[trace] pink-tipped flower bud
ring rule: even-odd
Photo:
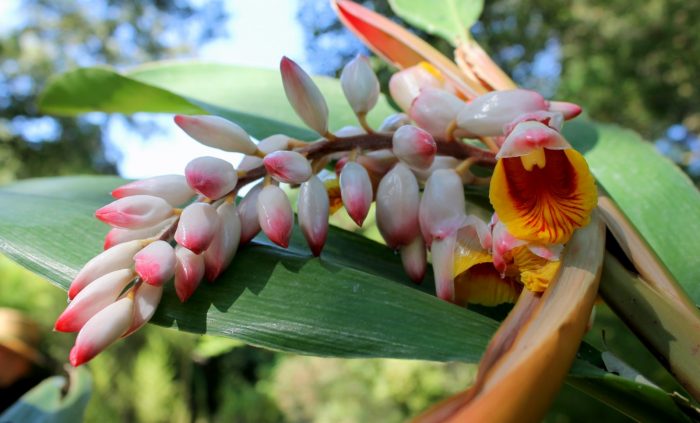
[[[434,172],[427,180],[419,208],[419,220],[423,237],[428,245],[432,245],[434,239],[441,239],[456,233],[463,221],[465,214],[465,202],[462,182],[460,176],[452,169],[441,169]]]
[[[257,149],[266,154],[271,153],[275,151],[286,150],[289,148],[289,143],[290,137],[282,134],[274,134],[260,141]],[[248,155],[243,158],[238,167],[238,170],[244,171],[248,171],[263,165],[262,157]]]
[[[239,245],[241,232],[241,222],[235,204],[225,202],[216,209],[220,220],[220,228],[207,250],[203,253],[206,269],[206,276],[209,281],[215,280],[230,263],[235,255]]]
[[[437,149],[437,145],[432,135],[424,130],[411,125],[405,125],[400,128],[394,133],[392,141],[392,149],[393,153],[397,158],[413,168],[422,169],[427,169],[432,165]]]
[[[504,135],[504,127],[522,114],[547,110],[547,103],[542,95],[536,92],[522,89],[512,89],[514,90],[496,91],[479,96],[463,106],[457,117],[457,123],[460,128],[475,136],[495,136]]]
[[[76,367],[90,360],[106,348],[128,330],[133,320],[134,303],[133,299],[127,296],[111,304],[100,311],[96,314],[82,327],[76,339],[74,347],[70,351],[69,359],[71,364]]]
[[[454,251],[458,232],[454,232],[449,235],[440,239],[434,238],[431,244],[432,260],[433,269],[435,280],[436,293],[438,297],[446,301],[453,302],[455,293],[454,286]]]
[[[205,271],[205,264],[203,254],[195,254],[185,247],[177,246],[175,252],[177,263],[176,263],[174,284],[176,293],[181,302],[187,301],[195,291],[204,277]]]
[[[259,183],[250,190],[243,198],[238,206],[238,211],[241,224],[241,233],[240,244],[244,244],[250,241],[259,233],[261,229],[259,221],[257,207],[258,197],[262,189],[262,183]]]
[[[136,289],[133,299],[134,303],[133,320],[129,328],[121,337],[125,337],[128,336],[140,328],[151,319],[155,312],[161,299],[163,291],[163,286],[158,286],[142,283]]]
[[[133,259],[134,255],[140,251],[145,244],[139,240],[134,240],[123,243],[104,251],[87,262],[75,277],[70,286],[68,293],[69,299],[73,299],[79,292],[89,284],[98,278],[114,271],[127,268],[131,268],[134,264]]]
[[[238,181],[237,173],[232,164],[222,159],[206,156],[194,159],[188,163],[185,169],[185,175],[188,183],[194,190],[208,198],[215,200],[225,195],[234,189]]]
[[[373,194],[371,182],[366,169],[357,163],[353,162],[348,162],[342,168],[339,181],[342,201],[349,215],[358,226],[362,226],[371,205]]]
[[[409,67],[393,74],[389,83],[389,89],[391,96],[401,109],[407,112],[410,110],[411,105],[422,89],[429,87],[443,89],[449,89],[446,84],[445,80],[437,69],[425,61],[417,65]]]
[[[309,127],[322,135],[328,133],[328,108],[325,99],[316,85],[306,72],[292,60],[284,56],[280,63],[280,67],[285,93],[289,102],[292,106],[297,114],[304,122]]]
[[[345,96],[356,115],[363,115],[370,111],[376,104],[378,99],[380,87],[379,82],[366,57],[362,55],[358,55],[352,60],[346,64],[341,73],[340,82]]]
[[[548,108],[550,112],[561,113],[566,120],[572,119],[578,116],[582,112],[582,108],[578,105],[573,103],[568,102],[554,101],[548,101]]]
[[[312,176],[308,181],[301,185],[297,207],[299,223],[303,234],[314,256],[319,256],[326,241],[328,230],[329,204],[329,198],[325,186],[317,176]]]
[[[111,193],[114,198],[121,198],[136,195],[148,195],[162,198],[175,207],[190,201],[194,197],[195,193],[187,183],[186,178],[182,175],[163,175],[132,182],[119,187]]]
[[[211,147],[230,152],[237,152],[245,154],[254,154],[257,148],[255,144],[250,138],[246,131],[236,124],[218,116],[213,116],[203,115],[193,116],[177,115],[174,119],[176,124],[186,132],[190,136],[202,144]]]
[[[178,244],[191,250],[198,255],[208,248],[216,233],[219,228],[220,220],[215,208],[209,204],[200,202],[191,204],[184,209],[181,215],[174,237]]]
[[[378,129],[379,132],[391,132],[395,131],[401,127],[405,125],[411,124],[411,121],[407,114],[403,113],[396,113],[386,117]]]
[[[432,135],[436,137],[443,137],[447,134],[448,129],[464,105],[464,102],[450,92],[438,89],[430,88],[426,88],[421,91],[412,104],[409,113],[410,117],[415,121],[417,125],[429,132]]]
[[[77,294],[60,316],[55,323],[54,330],[64,332],[75,332],[80,330],[85,324],[90,319],[98,312],[117,300],[119,296],[128,283],[132,281],[134,277],[134,272],[130,269],[120,269],[98,278]]]
[[[406,165],[399,163],[383,177],[378,187],[376,197],[376,218],[378,229],[389,247],[394,249],[412,242],[420,234],[418,215],[420,198],[419,193],[419,188],[416,178]]]
[[[409,243],[400,247],[400,251],[403,268],[411,280],[416,283],[420,283],[423,279],[425,275],[427,266],[427,258],[426,247],[422,237],[419,232],[416,237]]]
[[[288,247],[292,231],[294,220],[293,213],[287,195],[278,187],[274,185],[268,185],[262,189],[258,196],[257,207],[257,212],[260,226],[271,241],[285,248]]]
[[[134,229],[112,228],[105,237],[104,245],[103,246],[105,250],[122,243],[134,240],[141,240],[153,237],[161,233],[174,222],[177,217],[173,216],[156,225],[141,229]]]
[[[294,151],[276,151],[265,156],[263,163],[268,173],[275,179],[281,182],[293,184],[301,184],[310,178],[312,174],[312,169],[306,157]]]
[[[149,244],[134,256],[135,266],[136,273],[147,283],[153,285],[162,285],[174,276],[176,259],[173,248],[167,241],[159,240]]]
[[[103,222],[115,227],[130,229],[140,229],[156,225],[174,214],[174,209],[168,202],[161,198],[148,195],[135,195],[119,199],[99,209],[95,212],[95,216]]]

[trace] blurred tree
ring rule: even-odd
[[[590,115],[598,120],[618,123],[636,130],[649,139],[659,138],[670,125],[681,123],[697,134],[700,130],[700,86],[693,80],[700,72],[700,32],[691,29],[700,18],[700,3],[677,0],[649,0],[642,5],[634,0],[585,0],[572,3],[564,0],[543,1],[535,0],[495,0],[486,3],[480,22],[472,30],[475,37],[520,85],[554,96],[583,104]],[[351,35],[340,27],[323,0],[302,0],[299,17],[308,32],[307,49],[310,55],[323,57],[321,73],[333,74],[349,56],[363,50],[359,43],[344,40]],[[360,2],[388,16],[393,16],[385,0],[373,0]],[[325,53],[340,49],[342,59],[329,60]],[[438,43],[438,48],[450,55],[450,47]]]
[[[105,147],[100,127],[107,118],[101,114],[75,120],[42,116],[37,109],[37,96],[51,75],[79,66],[106,64],[113,66],[136,65],[150,60],[179,57],[191,52],[204,40],[220,35],[222,25],[216,25],[225,17],[221,1],[198,2],[196,7],[189,0],[152,0],[123,2],[114,0],[18,0],[16,11],[3,19],[6,23],[0,32],[0,159],[0,183],[33,176],[85,173],[114,173],[118,153]]]

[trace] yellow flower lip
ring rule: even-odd
[[[594,179],[583,156],[574,150],[558,132],[538,122],[524,122],[517,125],[505,141],[492,177],[489,196],[494,209],[510,233],[519,240],[544,244],[566,243],[576,229],[585,226],[593,209],[597,203],[597,192]]]

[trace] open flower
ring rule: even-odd
[[[597,202],[597,192],[594,179],[583,156],[572,148],[566,140],[555,130],[539,122],[529,121],[519,123],[507,137],[497,157],[498,161],[493,173],[489,194],[494,209],[510,233],[517,239],[545,244],[564,243],[569,240],[575,229],[585,226],[589,221],[590,215]]]

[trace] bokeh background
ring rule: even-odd
[[[275,69],[282,55],[289,56],[314,73],[334,76],[353,55],[368,51],[339,25],[326,0],[154,0],[132,1],[100,0],[0,0],[0,185],[24,178],[73,174],[117,174],[131,179],[181,171],[193,156],[213,153],[176,131],[169,116],[140,114],[125,116],[94,113],[75,119],[43,116],[36,101],[48,78],[78,66],[107,65],[122,69],[154,60],[203,60]],[[436,401],[467,386],[475,375],[474,365],[388,360],[342,360],[295,356],[253,348],[233,340],[191,335],[149,325],[125,342],[118,343],[88,365],[93,377],[93,396],[86,412],[86,421],[198,422],[221,421],[268,422],[396,422],[405,420]],[[700,3],[677,0],[631,0],[533,1],[498,0],[486,2],[484,14],[471,33],[520,85],[540,91],[548,97],[577,102],[596,120],[617,123],[639,132],[699,183],[700,175],[700,83],[700,30]],[[66,360],[73,336],[48,333],[55,318],[65,306],[65,293],[0,256],[0,305],[23,309],[47,330],[43,347],[59,368]],[[612,351],[669,391],[676,388],[671,378],[602,304],[587,340],[602,349]],[[552,422],[587,421],[600,417],[610,421],[625,421],[624,417],[570,387],[563,390],[547,419]],[[393,16],[385,1],[361,2],[386,15]],[[373,59],[385,87],[392,69]],[[449,55],[449,45],[429,36],[430,41]]]

